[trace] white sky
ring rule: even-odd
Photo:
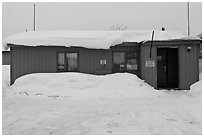
[[[123,2],[104,3],[106,2],[98,3],[88,3],[90,2],[82,3],[83,2],[73,3],[68,2],[60,3],[48,2],[42,3],[36,3],[36,30],[109,30],[112,25],[120,23],[128,27],[127,30],[161,30],[162,27],[164,27],[168,30],[172,30],[181,31],[185,35],[187,35],[187,2],[170,2],[172,3],[164,2],[166,3],[156,2],[152,3],[148,2],[144,3],[140,2],[127,3]],[[29,31],[33,30],[33,2],[15,2],[10,3],[3,2],[2,7],[2,35],[3,39],[8,36],[16,33],[21,32],[28,30]],[[202,2],[190,2],[190,26],[191,34],[194,35],[200,33],[202,30]]]

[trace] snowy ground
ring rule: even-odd
[[[2,118],[3,122],[2,127],[3,134],[59,134],[117,134],[154,134],[202,134],[202,79],[191,87],[191,91],[173,91],[155,90],[143,81],[138,78],[134,75],[126,73],[122,74],[115,74],[104,76],[96,76],[92,75],[75,73],[41,74],[35,74],[27,75],[18,79],[13,86],[9,87],[8,86],[9,79],[5,72],[9,72],[7,67],[3,65],[3,85]]]

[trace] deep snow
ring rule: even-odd
[[[110,47],[123,42],[138,42],[151,40],[152,35],[152,31],[31,31],[27,32],[24,32],[15,34],[4,39],[3,42],[3,49],[6,49],[5,50],[9,48],[7,45],[8,43],[13,44],[20,45],[33,46],[37,46],[41,45],[46,46],[64,46],[68,47],[73,46],[78,46],[87,48],[100,49],[109,49]],[[179,39],[184,37],[184,36],[181,32],[175,31],[155,31],[154,36],[154,40],[164,40]]]
[[[3,122],[2,127],[3,134],[88,134],[202,134],[202,93],[201,95],[202,80],[192,85],[191,90],[179,91],[156,90],[134,75],[126,73],[120,74],[114,74],[103,76],[98,76],[86,74],[73,73],[41,74],[30,74],[17,79],[13,86],[8,87],[6,83],[3,88],[2,115]],[[8,67],[3,67],[3,72],[7,71]],[[5,79],[10,80],[3,77],[3,82]]]

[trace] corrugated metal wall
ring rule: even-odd
[[[151,59],[150,56],[150,46],[146,45],[142,45],[140,49],[141,53],[140,55],[141,69],[141,78],[143,79],[149,84],[154,87],[158,86],[157,85],[156,79],[157,75],[156,77],[157,73],[157,67],[156,67],[157,65],[155,59],[156,61],[156,55],[157,57],[156,52],[157,54],[156,47],[154,44],[152,48]],[[146,61],[155,61],[155,67],[146,67],[145,65]]]
[[[199,41],[180,41],[174,42],[168,41],[166,41],[161,42],[154,42],[152,49],[152,58],[150,59],[149,56],[150,43],[146,43],[141,46],[141,78],[143,79],[152,86],[156,88],[157,88],[157,47],[178,47],[179,68],[179,89],[190,89],[190,85],[194,83],[199,80],[199,45],[200,45]],[[145,67],[145,62],[146,60],[155,60],[155,67]],[[193,47],[192,48],[190,52],[187,51],[187,47],[189,46]]]
[[[85,73],[96,74],[111,73],[111,63],[112,65],[111,51],[103,50],[89,49],[81,48],[77,48],[55,47],[47,47],[43,46],[35,47],[21,46],[15,47],[15,46],[11,48],[12,63],[11,72],[11,83],[14,83],[15,79],[26,74],[35,73],[52,73],[57,72],[57,53],[60,52],[78,52],[79,54],[79,71]],[[105,67],[100,66],[100,59],[106,59],[106,63],[107,63]]]
[[[106,74],[112,72],[112,54],[111,50],[101,50],[93,49],[77,48],[71,47],[73,48],[59,47],[47,47],[41,46],[37,47],[17,46],[19,47],[13,46],[15,47],[11,47],[11,55],[12,59],[11,61],[12,65],[11,70],[11,84],[19,77],[26,74],[34,73],[38,72],[39,73],[50,73],[57,72],[57,52],[79,52],[79,71],[84,73],[97,74]],[[179,89],[189,89],[190,85],[199,80],[199,76],[198,65],[199,47],[200,43],[196,42],[198,43],[187,41],[189,42],[154,42],[152,49],[152,56],[150,59],[150,43],[146,43],[141,45],[140,52],[140,66],[141,78],[143,79],[152,86],[156,88],[157,86],[157,46],[175,46],[179,47]],[[146,67],[145,64],[146,61],[155,61],[154,67]],[[101,59],[107,61],[105,67],[101,66],[100,61]],[[188,45],[192,47],[191,51],[187,53],[187,47]]]
[[[199,80],[199,45],[195,45],[194,43],[193,45],[187,44],[189,45],[185,45],[179,46],[179,79],[179,88],[182,89],[190,89],[190,85],[191,85],[197,81]],[[187,48],[188,46],[192,47],[191,51],[189,52],[188,53]]]
[[[81,51],[80,49],[79,58],[80,72],[94,74],[100,74],[111,73],[112,61],[111,55],[111,51],[107,50],[88,49],[82,49]],[[106,65],[104,67],[100,64],[100,60],[106,60]]]
[[[10,51],[3,51],[2,54],[2,65],[10,65],[11,63],[11,62],[10,59],[11,61],[10,55]]]
[[[55,72],[56,70],[56,49],[54,48],[46,47],[48,48],[38,47],[12,47],[11,50],[11,54],[12,58],[11,63],[12,63],[11,70],[11,82],[12,84],[15,80],[16,79],[21,76],[27,74],[39,72],[43,73],[44,72]]]

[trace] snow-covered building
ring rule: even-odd
[[[32,73],[45,73],[68,72],[79,72],[93,74],[106,74],[124,72],[134,73],[151,85],[156,88],[168,88],[189,89],[191,84],[198,81],[198,59],[199,47],[201,40],[197,37],[184,37],[180,32],[166,31],[154,31],[153,40],[152,39],[152,31],[36,31],[32,32],[25,32],[16,34],[6,38],[3,42],[3,48],[5,49],[10,48],[11,54],[11,84],[13,84],[15,80],[21,76]]]

